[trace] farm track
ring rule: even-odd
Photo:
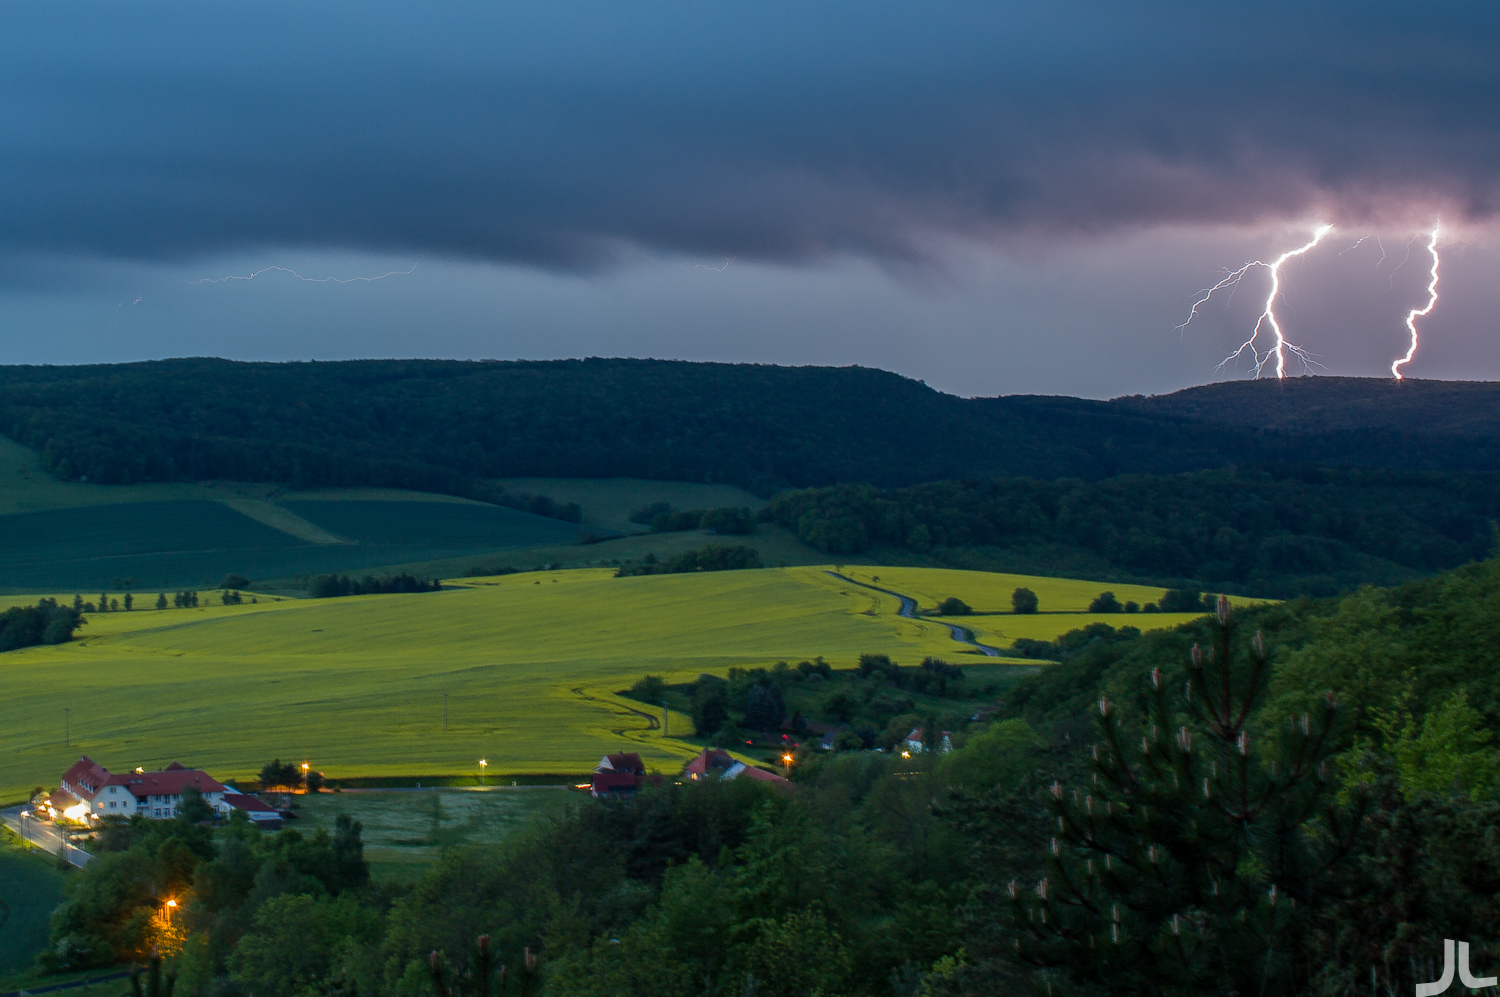
[[[973,639],[972,631],[962,627],[944,622],[931,620],[917,615],[917,604],[915,600],[900,593],[865,583],[859,582],[835,571],[825,570],[826,574],[848,583],[895,597],[902,603],[899,615],[904,618],[915,620],[921,619],[928,622],[935,622],[948,629],[953,640],[977,650],[985,656],[994,657],[1004,656],[999,649],[979,643]]]
[[[622,703],[606,702],[586,693],[583,687],[576,687],[571,690],[574,694],[587,701],[600,704],[606,707],[616,707],[643,718],[648,722],[648,730],[658,730],[661,726],[660,721],[650,713],[627,706]],[[616,735],[624,737],[636,732],[626,728],[613,730]]]

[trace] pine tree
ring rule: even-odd
[[[429,968],[434,989],[440,997],[462,997],[466,995],[490,997],[492,983],[496,985],[496,993],[506,993],[507,967],[503,964],[497,969],[493,968],[494,959],[489,935],[480,935],[476,941],[476,950],[472,957],[473,968],[461,974],[452,971],[442,953],[434,950],[429,955]],[[540,967],[538,958],[528,946],[523,953],[520,967],[519,986],[522,997],[528,997],[532,993]]]
[[[1271,672],[1261,633],[1239,647],[1227,599],[1219,598],[1213,647],[1194,645],[1183,695],[1170,705],[1161,668],[1153,669],[1140,714],[1140,731],[1129,735],[1119,709],[1105,698],[1098,702],[1099,743],[1095,744],[1090,784],[1075,789],[1054,782],[1049,791],[1053,822],[1044,878],[1026,890],[1013,881],[1014,958],[1033,967],[1049,967],[1116,992],[1273,995],[1295,993],[1319,968],[1301,957],[1316,890],[1349,854],[1363,810],[1345,811],[1333,800],[1328,759],[1337,701],[1328,695],[1317,718],[1303,713],[1261,738],[1254,710]]]
[[[164,593],[159,593],[158,597],[155,604],[155,608],[159,610],[165,610],[168,606],[168,600]]]

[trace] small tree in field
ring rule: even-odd
[[[1013,611],[1018,614],[1034,614],[1038,612],[1039,606],[1039,600],[1034,591],[1024,587],[1019,587],[1013,592],[1012,599]]]
[[[1123,611],[1123,607],[1116,596],[1112,591],[1105,591],[1093,600],[1088,607],[1089,613],[1118,613]]]
[[[1268,658],[1259,631],[1245,648],[1236,644],[1227,599],[1217,602],[1216,639],[1208,651],[1195,644],[1182,697],[1169,697],[1161,668],[1153,669],[1138,721],[1127,726],[1117,706],[1102,698],[1098,704],[1099,735],[1090,780],[1074,788],[1054,783],[1049,794],[1056,830],[1048,848],[1046,877],[1026,888],[1012,881],[1016,960],[1034,967],[1051,967],[1116,993],[1282,995],[1305,992],[1308,980],[1320,967],[1302,956],[1315,894],[1349,853],[1362,815],[1338,808],[1329,784],[1330,729],[1338,705],[1330,694],[1317,717],[1306,714],[1285,718],[1263,738],[1251,736],[1252,713],[1269,680]]]
[[[159,593],[158,597],[155,603],[155,608],[158,610],[164,610],[168,608],[168,600],[164,593]]]

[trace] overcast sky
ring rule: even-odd
[[[1282,326],[1332,373],[1381,375],[1406,348],[1405,311],[1426,304],[1426,232],[1441,218],[1442,285],[1410,375],[1499,378],[1500,168],[1500,9],[1491,3],[1047,3],[662,3],[195,3],[38,3],[8,6],[0,51],[0,363],[78,363],[189,355],[274,359],[416,356],[531,358],[597,355],[883,366],[962,394],[1156,392],[1248,372],[1245,362],[1214,369],[1247,336],[1268,291],[1263,268],[1178,331],[1198,291],[1230,269],[1303,245],[1320,222],[1336,229],[1285,269]]]

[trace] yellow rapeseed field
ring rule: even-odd
[[[94,614],[72,643],[0,654],[0,700],[7,704],[4,749],[0,754],[0,802],[21,798],[34,785],[55,786],[59,773],[84,752],[114,770],[184,761],[223,778],[252,776],[271,757],[308,761],[331,777],[469,774],[486,758],[490,775],[585,772],[608,750],[635,750],[660,771],[673,771],[698,749],[656,730],[637,704],[614,695],[649,671],[679,682],[707,672],[822,656],[838,667],[851,667],[862,652],[885,653],[909,665],[928,655],[973,662],[935,622],[899,618],[897,599],[831,577],[822,567],[620,578],[600,569],[526,573],[457,583],[464,587],[432,594],[390,595]],[[867,569],[897,591],[956,593],[968,601],[1003,576],[944,571],[939,584],[919,569]],[[1091,620],[1086,615],[1044,615],[1024,618],[1025,636],[1052,637]],[[1175,625],[1183,616],[1108,617],[1115,624]],[[690,733],[690,718],[673,714],[671,734]],[[1009,634],[1019,617],[990,617]],[[986,617],[961,621],[993,634]]]

